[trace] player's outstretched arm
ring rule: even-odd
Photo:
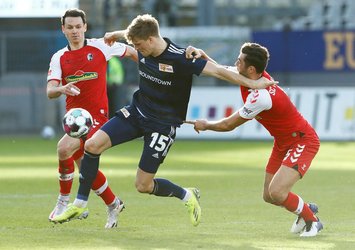
[[[237,127],[248,121],[248,120],[243,118],[239,115],[239,111],[238,111],[228,117],[215,121],[209,121],[205,119],[191,120],[187,120],[183,122],[185,123],[194,125],[194,128],[197,133],[201,132],[199,131],[213,130],[211,131],[224,132],[231,131]]]
[[[196,48],[192,46],[188,46],[186,49],[186,58],[191,59],[202,58],[208,61],[202,73],[218,78],[222,80],[228,81],[232,83],[254,89],[262,89],[267,87],[279,83],[276,81],[272,81],[268,79],[263,77],[257,80],[252,80],[240,75],[238,71],[233,67],[228,67],[220,65],[214,60],[205,53],[202,49]]]
[[[278,83],[277,81],[266,79],[268,78],[263,77],[257,80],[253,80],[245,77],[238,72],[234,70],[228,69],[227,67],[217,64],[208,61],[202,72],[204,74],[218,78],[232,83],[237,85],[241,85],[252,89],[263,89],[267,87]]]

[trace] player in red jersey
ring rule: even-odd
[[[289,211],[295,213],[298,217],[291,228],[291,232],[296,233],[301,233],[300,237],[309,237],[317,235],[323,226],[318,217],[314,216],[318,211],[317,205],[305,203],[302,198],[291,191],[295,183],[302,178],[310,166],[313,159],[317,153],[320,145],[319,139],[315,131],[312,127],[298,111],[284,91],[278,86],[270,86],[265,89],[254,90],[241,86],[241,92],[244,103],[244,106],[230,116],[217,121],[208,121],[204,119],[200,119],[195,121],[185,121],[194,125],[194,128],[197,132],[206,130],[221,131],[230,131],[250,120],[255,119],[265,127],[274,138],[274,144],[272,152],[267,165],[264,184],[263,199],[267,202],[279,206],[284,207]],[[271,79],[270,75],[265,71],[269,58],[269,53],[267,48],[255,43],[246,43],[241,47],[239,56],[235,64],[236,67],[228,67],[237,71],[242,75],[255,80],[263,76],[267,78]],[[196,53],[196,57],[200,57],[213,61],[203,50],[189,47],[188,56],[192,58],[192,52]]]
[[[47,80],[47,96],[51,99],[66,95],[66,110],[79,107],[88,110],[92,115],[94,122],[93,126],[86,138],[82,139],[75,139],[65,134],[58,143],[57,148],[57,152],[59,160],[59,178],[60,192],[57,203],[55,207],[49,216],[50,222],[56,216],[60,215],[66,208],[68,203],[74,175],[74,161],[80,168],[80,161],[83,155],[84,150],[83,146],[85,140],[89,138],[108,120],[108,101],[106,89],[106,79],[107,61],[114,56],[124,57],[128,57],[137,62],[137,56],[135,50],[131,47],[121,43],[116,43],[112,46],[106,45],[102,39],[85,39],[85,33],[87,29],[86,16],[84,11],[77,9],[69,9],[65,13],[61,20],[62,24],[62,30],[68,41],[68,46],[56,52],[51,59]],[[123,202],[113,194],[103,173],[99,171],[93,184],[92,189],[96,194],[100,196],[108,207],[108,217],[105,228],[112,228],[117,226],[117,217],[119,213],[124,207]],[[88,217],[86,212],[82,217]]]

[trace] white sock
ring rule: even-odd
[[[116,197],[112,203],[108,205],[107,205],[110,209],[114,209],[115,208],[120,204],[120,200]]]
[[[74,206],[81,208],[83,208],[87,206],[88,201],[81,200],[76,198],[73,203]]]
[[[70,199],[70,195],[69,194],[65,195],[59,194],[58,199],[62,201],[69,202]]]
[[[185,188],[183,189],[187,192],[186,193],[183,199],[182,200],[182,201],[187,202],[190,198],[192,194],[191,194],[190,190],[189,190]]]

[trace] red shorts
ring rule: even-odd
[[[79,159],[83,156],[84,150],[84,146],[85,140],[86,140],[92,137],[95,132],[100,129],[102,125],[108,121],[108,117],[106,115],[102,114],[98,114],[96,115],[92,115],[93,119],[93,125],[90,130],[88,134],[85,138],[81,138],[80,141],[80,147],[73,155],[73,159],[75,160]]]
[[[275,138],[274,143],[273,149],[266,168],[266,172],[274,175],[282,165],[295,169],[303,177],[305,173],[306,173],[319,149],[320,145],[319,139],[316,133],[312,127],[309,127],[306,132],[296,132],[292,133],[288,138]]]

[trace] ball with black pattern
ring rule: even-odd
[[[93,124],[93,120],[91,114],[86,110],[82,108],[73,108],[68,111],[64,116],[62,124],[64,129],[65,133],[74,138],[81,138],[86,136],[89,132]]]

